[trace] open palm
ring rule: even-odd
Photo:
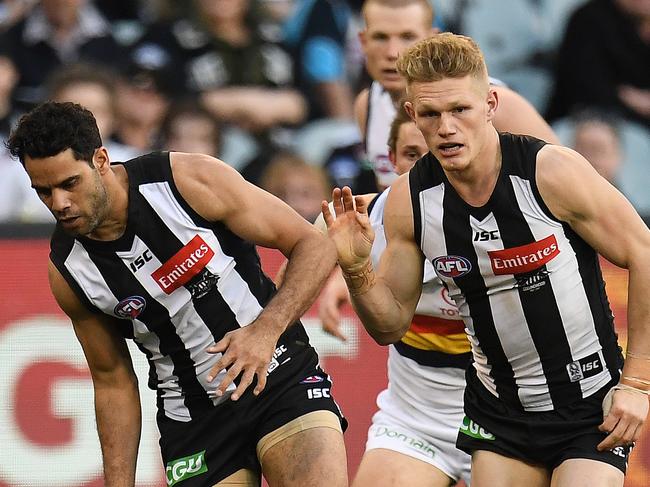
[[[346,186],[342,189],[336,187],[332,193],[332,198],[334,210],[333,216],[327,203],[323,201],[322,208],[322,213],[328,229],[328,234],[335,244],[337,250],[339,264],[344,272],[354,272],[363,267],[369,259],[374,236],[374,232],[369,221],[366,202],[361,198],[353,196],[350,188]]]

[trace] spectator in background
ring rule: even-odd
[[[322,201],[328,198],[331,191],[331,186],[324,172],[320,167],[307,164],[304,160],[294,154],[282,152],[276,155],[269,163],[261,177],[260,182],[261,187],[284,201],[307,220],[313,223],[319,214]]]
[[[155,145],[163,119],[166,115],[172,95],[172,85],[174,74],[166,58],[157,58],[151,59],[141,53],[133,53],[117,91],[117,112],[118,116],[115,136],[118,141],[135,148],[142,153],[151,150]]]
[[[3,143],[0,147],[0,223],[54,223],[54,219],[50,212],[43,205],[39,198],[31,188],[29,178],[21,166],[13,159]]]
[[[309,119],[329,118],[342,119],[352,119],[353,94],[347,79],[345,53],[347,32],[351,17],[350,9],[344,0],[261,0],[264,11],[271,20],[280,23],[278,37],[293,57],[295,85],[307,96],[309,108]]]
[[[16,66],[19,75],[19,79],[15,95],[17,102],[27,105],[41,101],[44,97],[44,82],[53,71],[62,65],[83,61],[96,62],[109,65],[116,65],[123,59],[121,46],[112,37],[110,25],[93,4],[91,0],[41,0],[25,18],[7,31],[3,39],[6,51]]]
[[[216,157],[220,155],[220,126],[218,121],[201,105],[194,100],[177,102],[171,106],[161,126],[160,145],[163,150],[182,152],[207,154]]]
[[[38,0],[5,0],[0,3],[0,31],[4,31],[21,20],[30,10]]]
[[[587,159],[600,175],[616,186],[623,158],[619,129],[616,119],[602,112],[594,110],[585,110],[575,113],[571,118],[573,122],[574,130],[572,148],[578,152]]]
[[[80,104],[92,112],[95,117],[104,145],[108,149],[111,160],[120,161],[125,161],[135,157],[141,153],[136,149],[113,140],[116,127],[116,109],[117,97],[114,73],[107,69],[97,65],[77,64],[63,67],[53,73],[46,83],[48,99],[57,102],[64,102],[68,101]]]
[[[555,88],[546,117],[552,120],[568,115],[576,106],[594,106],[602,109],[620,112],[628,119],[650,128],[650,3],[646,0],[591,0],[571,16],[560,51],[556,69]]]
[[[202,94],[207,107],[217,117],[254,133],[264,133],[276,124],[297,124],[304,120],[306,113],[305,99],[292,87],[292,65],[290,56],[275,43],[264,39],[258,29],[249,0],[195,0],[192,18],[179,20],[170,25],[154,25],[136,47],[136,52],[144,50],[157,50],[169,58],[182,74],[182,85],[180,89]]]
[[[12,101],[12,94],[18,79],[18,75],[15,66],[9,57],[0,54],[0,139],[5,140],[9,135],[15,114]]]

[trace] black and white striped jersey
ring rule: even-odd
[[[184,422],[199,416],[227,398],[229,393],[217,399],[215,391],[225,371],[209,385],[205,377],[221,354],[207,354],[206,349],[229,331],[252,323],[275,292],[275,285],[262,271],[254,245],[241,239],[220,222],[209,222],[196,213],[182,197],[173,181],[168,153],[153,153],[124,163],[129,179],[128,223],[124,235],[113,241],[99,241],[81,237],[73,238],[57,227],[52,238],[50,258],[83,303],[91,309],[121,319],[121,334],[134,340],[150,362],[149,386],[158,392],[158,407],[170,418]],[[269,372],[289,358],[291,345],[297,341],[309,343],[302,325],[294,324],[280,339]]]
[[[544,411],[570,404],[592,394],[618,375],[622,362],[596,252],[567,225],[556,219],[547,208],[538,191],[535,178],[536,157],[544,142],[530,137],[501,133],[502,165],[496,186],[488,202],[483,207],[472,207],[457,194],[435,157],[430,152],[416,164],[409,176],[416,240],[457,304],[472,346],[473,372],[491,393],[512,405],[528,411]]]

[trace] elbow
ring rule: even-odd
[[[376,331],[370,332],[369,333],[373,339],[378,345],[383,346],[387,346],[399,342],[404,335],[404,332],[380,332]]]
[[[137,376],[132,371],[98,371],[96,370],[91,372],[93,382],[95,389],[131,389],[138,390],[138,384],[139,384]]]

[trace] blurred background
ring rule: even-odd
[[[359,40],[361,0],[0,0],[0,139],[4,141],[21,114],[43,100],[74,101],[93,111],[112,160],[123,161],[155,149],[210,153],[236,168],[245,178],[283,199],[311,222],[334,185],[350,185],[356,193],[376,190],[353,114],[353,97],[370,83]],[[554,128],[564,144],[580,152],[631,201],[646,222],[650,221],[650,0],[432,0],[436,27],[474,37],[483,49],[490,73],[529,100]],[[101,463],[92,405],[92,386],[82,353],[67,319],[58,309],[47,287],[46,266],[52,217],[33,192],[21,165],[0,146],[0,486],[100,487]],[[334,392],[352,426],[346,434],[350,474],[355,473],[378,392],[386,385],[385,351],[365,335],[350,309],[346,309],[346,343],[323,334],[314,305],[304,321],[335,383]],[[138,468],[138,486],[165,485],[158,452],[153,393],[143,389],[143,431]],[[623,345],[625,338],[626,273],[604,262],[608,290]],[[634,453],[626,486],[650,486],[650,438],[644,438]],[[279,254],[259,249],[271,276],[281,261]],[[142,378],[147,376],[146,360],[136,351],[133,355]]]

